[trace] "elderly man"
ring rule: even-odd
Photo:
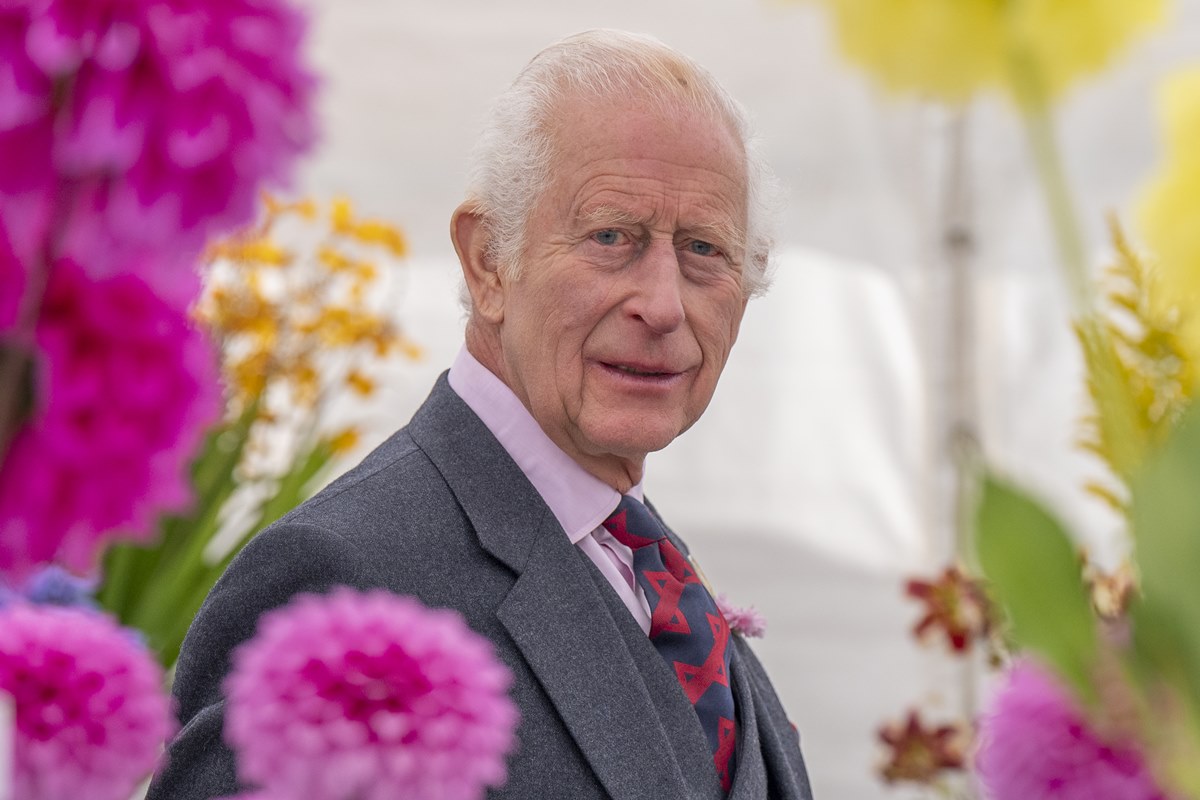
[[[471,302],[464,349],[412,421],[349,473],[250,542],[214,589],[184,643],[175,684],[183,726],[150,798],[208,798],[236,791],[233,758],[221,742],[221,685],[231,649],[251,635],[258,615],[301,591],[324,591],[337,584],[383,588],[461,612],[473,629],[488,637],[513,673],[521,721],[507,784],[489,795],[498,799],[811,798],[798,740],[758,660],[728,626],[678,540],[642,501],[643,460],[691,426],[706,409],[730,352],[749,297],[763,286],[769,243],[761,226],[764,171],[749,148],[743,112],[704,69],[651,38],[599,30],[571,37],[539,53],[496,104],[478,146],[468,199],[453,213],[451,232]]]

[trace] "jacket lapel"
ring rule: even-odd
[[[581,557],[538,494],[485,426],[449,387],[444,373],[427,401],[408,428],[414,440],[440,470],[478,535],[482,547],[518,574],[517,581],[497,609],[498,618],[537,677],[597,777],[613,799],[686,796],[686,786],[653,703],[614,622]]]
[[[737,642],[732,640],[733,652],[730,672],[734,697],[739,716],[736,769],[728,800],[759,800],[768,796],[768,780],[761,747],[759,726],[752,692],[749,680],[741,666]]]
[[[687,797],[684,779],[651,698],[600,595],[575,549],[560,531],[550,531],[567,546],[566,553],[551,545],[544,534],[529,563],[497,614],[530,665],[602,784],[613,798]]]
[[[812,800],[812,793],[804,763],[798,747],[797,734],[788,721],[762,668],[749,645],[739,637],[735,643],[733,673],[736,691],[748,699],[740,708],[751,709],[756,719],[755,732],[765,775],[764,782],[773,800]],[[744,800],[741,796],[731,795],[730,800]],[[747,797],[761,797],[766,795],[747,795]]]

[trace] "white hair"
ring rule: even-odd
[[[566,37],[538,53],[493,105],[471,156],[467,197],[483,220],[488,239],[488,254],[503,272],[519,275],[528,222],[537,200],[549,184],[555,156],[554,111],[565,98],[638,95],[666,109],[689,108],[723,121],[733,129],[744,151],[747,182],[746,256],[742,284],[747,297],[764,293],[769,283],[777,184],[759,151],[744,110],[702,66],[652,37],[616,30],[593,30]]]

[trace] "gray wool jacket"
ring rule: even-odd
[[[456,608],[475,631],[490,639],[515,678],[512,695],[522,714],[506,785],[487,794],[492,799],[600,800],[723,799],[709,749],[696,716],[671,671],[599,571],[572,545],[545,503],[495,438],[448,384],[444,373],[415,417],[353,469],[250,541],[215,585],[188,632],[173,683],[181,726],[147,800],[196,800],[226,796],[244,789],[236,780],[234,756],[222,740],[223,699],[220,691],[232,649],[253,635],[259,616],[301,592],[326,592],[338,584],[364,589],[381,587],[415,597],[428,606]],[[729,800],[812,800],[799,741],[759,661],[742,638],[736,635],[730,673],[739,717],[736,773]]]

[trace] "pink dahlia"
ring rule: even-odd
[[[239,779],[259,785],[266,796],[315,800],[389,800],[402,797],[465,800],[482,797],[487,786],[500,786],[506,778],[505,756],[513,746],[517,712],[507,693],[512,674],[495,657],[490,643],[470,630],[457,612],[427,609],[414,600],[379,590],[363,593],[340,587],[327,596],[303,595],[263,617],[256,637],[234,651],[232,672],[225,685],[228,700],[225,736],[237,754]]]
[[[764,616],[753,607],[739,607],[732,604],[723,593],[717,595],[716,602],[719,609],[729,625],[730,629],[748,638],[760,638],[764,636],[766,631],[766,621]]]
[[[1067,689],[1041,667],[1025,660],[1013,666],[990,711],[983,715],[980,727],[980,747],[975,766],[991,800],[1099,800],[1166,800],[1166,795],[1157,787],[1140,753],[1132,743],[1104,741],[1091,727]]]
[[[25,271],[10,247],[2,225],[0,225],[0,347],[5,346],[2,335],[16,324],[25,286]]]
[[[0,611],[0,689],[12,696],[15,706],[15,742],[14,797],[26,800],[126,800],[138,782],[152,771],[173,725],[170,702],[163,689],[163,674],[149,654],[108,617],[94,612],[19,603]]]
[[[218,418],[220,401],[215,354],[205,336],[180,312],[157,297],[144,282],[130,274],[92,282],[71,262],[60,262],[52,273],[35,336],[39,354],[31,419],[17,434],[0,469],[0,572],[17,585],[37,566],[56,561],[77,574],[91,573],[105,540],[115,537],[145,539],[154,533],[159,515],[184,510],[191,501],[189,463],[207,427]]]
[[[41,259],[49,243],[56,254],[74,258],[96,277],[137,270],[164,296],[186,303],[195,292],[192,264],[208,235],[250,221],[261,182],[283,183],[292,160],[313,142],[311,108],[314,79],[300,58],[305,19],[284,0],[10,0],[0,5],[0,212],[21,260]]]

